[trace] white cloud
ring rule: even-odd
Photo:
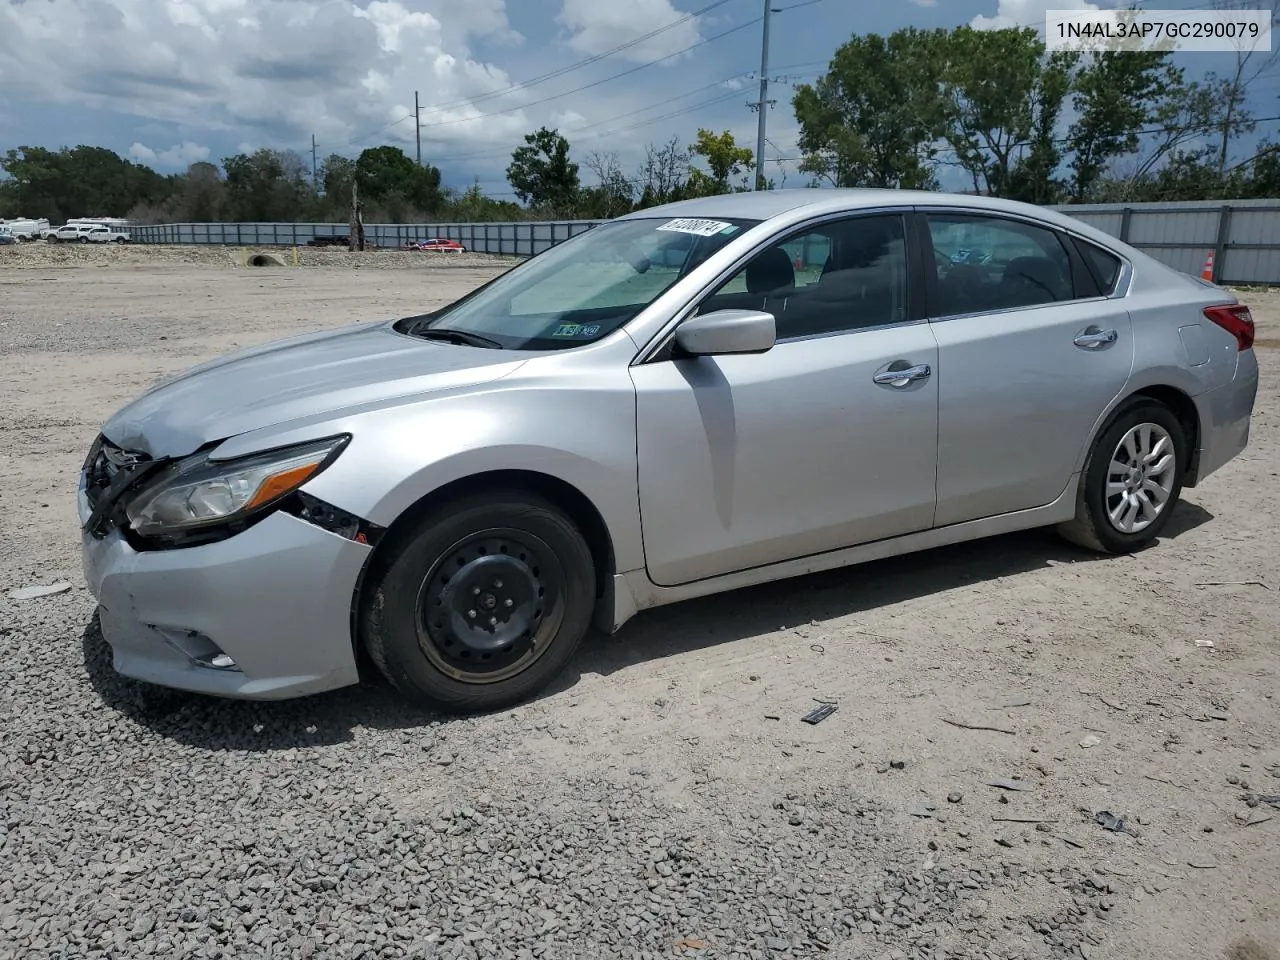
[[[0,1],[0,75],[5,78],[6,95],[19,102],[73,104],[177,124],[185,131],[228,134],[251,145],[307,147],[314,132],[324,152],[351,152],[352,141],[414,143],[413,125],[402,120],[412,110],[414,87],[422,91],[424,144],[432,135],[451,142],[490,143],[528,129],[529,119],[517,110],[479,122],[478,115],[512,107],[533,98],[517,90],[472,106],[473,97],[512,86],[504,71],[474,58],[474,43],[512,45],[523,39],[508,24],[504,0],[63,0]],[[131,155],[154,153],[157,162],[187,163],[207,148],[186,142],[162,151],[139,143]]]
[[[671,0],[564,0],[562,10],[556,21],[571,31],[569,44],[575,51],[589,55],[598,54],[651,33],[658,29],[677,22],[688,14],[673,7]],[[693,18],[621,51],[617,56],[636,62],[646,62],[675,53],[695,43],[700,39],[699,18]]]
[[[937,6],[937,0],[909,0],[913,4],[922,7],[931,8]]]
[[[134,142],[129,149],[128,154],[133,160],[163,168],[184,169],[194,163],[208,159],[210,155],[209,147],[189,141],[184,141],[165,150],[158,151],[140,142]]]
[[[1047,10],[1096,10],[1101,8],[1098,4],[1082,0],[999,0],[996,14],[990,17],[983,15],[975,16],[969,24],[976,29],[997,29],[1011,27],[1034,27],[1044,31]]]

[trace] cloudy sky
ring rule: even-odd
[[[413,93],[422,98],[422,158],[441,167],[447,184],[464,187],[476,176],[495,197],[509,190],[502,171],[523,134],[545,123],[569,135],[577,160],[592,150],[616,150],[632,170],[647,144],[677,134],[689,140],[700,126],[731,130],[754,147],[756,120],[745,104],[755,98],[760,54],[760,0],[0,0],[0,150],[19,145],[101,144],[167,172],[263,146],[294,149],[309,159],[313,134],[321,157],[390,142],[414,153]],[[1043,25],[1044,9],[1089,6],[1084,0],[774,0],[770,75],[776,79],[766,155],[774,178],[785,173],[787,186],[804,185],[793,163],[777,162],[797,156],[790,98],[794,83],[816,78],[838,44],[856,32],[890,32],[903,26]],[[1280,81],[1268,75],[1253,90],[1253,107],[1260,117],[1280,113]],[[1222,55],[1192,53],[1183,60],[1193,72],[1226,66]],[[1194,0],[1146,1],[1163,9],[1207,6]]]

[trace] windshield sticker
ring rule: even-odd
[[[726,222],[702,219],[683,218],[672,220],[656,228],[657,230],[684,233],[704,237],[709,237],[725,231],[735,225]]]
[[[600,332],[600,324],[585,325],[573,323],[562,323],[551,333],[551,337],[594,337]]]

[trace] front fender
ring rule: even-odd
[[[446,485],[492,471],[522,471],[549,476],[575,488],[598,509],[610,535],[619,572],[644,567],[637,484],[634,391],[628,378],[611,389],[582,389],[571,383],[550,388],[544,380],[535,390],[499,383],[462,396],[442,397],[416,405],[333,422],[330,432],[350,432],[352,441],[336,462],[304,487],[308,492],[338,507],[386,527],[424,497]]]

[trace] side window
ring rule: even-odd
[[[1103,249],[1085,241],[1076,239],[1076,246],[1098,284],[1103,295],[1108,295],[1113,292],[1120,273],[1122,262],[1118,257]]]
[[[942,316],[995,311],[1070,300],[1074,297],[1070,257],[1057,232],[1013,220],[965,214],[932,214],[927,217],[934,250],[938,300],[936,314]]]
[[[742,270],[715,290],[699,307],[700,314],[726,309],[764,310],[775,315],[778,340],[854,330],[903,322],[907,317],[907,271],[905,230],[901,215],[869,215],[825,223],[790,238],[755,255]]]

